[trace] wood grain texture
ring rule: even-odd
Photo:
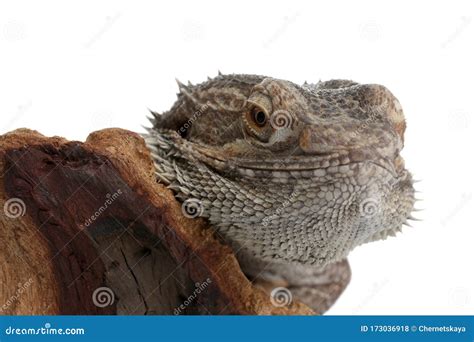
[[[0,206],[4,209],[0,218],[0,313],[9,314],[314,314],[312,310],[295,300],[289,307],[275,307],[266,293],[249,282],[242,272],[230,248],[218,241],[202,219],[189,219],[182,215],[180,205],[169,191],[155,181],[153,164],[143,141],[139,134],[119,129],[110,129],[92,133],[85,143],[67,141],[59,137],[47,138],[34,131],[22,129],[0,136]],[[12,198],[24,203],[24,215],[5,215]],[[114,299],[107,305],[97,304],[97,292],[106,287]]]

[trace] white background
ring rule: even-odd
[[[363,83],[379,83],[388,87],[399,99],[404,109],[408,124],[404,154],[407,166],[421,182],[416,185],[423,201],[416,206],[426,209],[417,215],[422,219],[396,238],[359,247],[350,256],[353,272],[353,281],[329,314],[474,314],[474,226],[472,149],[474,137],[473,133],[474,25],[472,2],[445,1],[443,6],[434,2],[370,1],[284,2],[270,1],[206,2],[201,0],[186,2],[119,2],[80,1],[73,5],[62,1],[3,1],[0,6],[0,134],[19,127],[36,129],[45,135],[59,135],[71,139],[84,140],[90,131],[114,126],[142,132],[148,107],[163,112],[173,104],[177,90],[174,78],[199,82],[217,74],[218,69],[225,73],[256,73],[299,82],[346,78]]]

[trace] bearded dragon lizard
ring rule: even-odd
[[[400,104],[387,88],[373,84],[360,84],[345,79],[299,85],[284,80],[254,75],[221,75],[198,85],[178,83],[180,92],[177,100],[170,110],[160,115],[154,112],[145,140],[155,162],[157,179],[173,190],[188,215],[206,217],[220,238],[232,247],[243,270],[249,278],[261,284],[281,284],[290,290],[292,294],[321,314],[331,306],[349,282],[351,272],[345,257],[357,246],[394,235],[407,223],[415,202],[412,176],[405,168],[400,153],[404,145],[405,118]]]

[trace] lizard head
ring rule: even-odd
[[[161,145],[154,140],[154,144],[173,151],[177,165],[184,159],[195,165],[202,165],[211,172],[241,189],[248,189],[249,198],[256,198],[252,205],[259,207],[260,196],[273,205],[263,211],[267,217],[278,210],[280,217],[275,219],[274,234],[282,225],[295,223],[306,227],[306,241],[303,248],[300,240],[284,250],[259,246],[254,248],[286,261],[297,261],[302,258],[321,264],[344,258],[356,245],[393,235],[407,219],[414,203],[411,177],[405,169],[400,152],[403,147],[405,124],[403,112],[398,101],[385,87],[378,85],[362,85],[351,81],[337,80],[299,86],[291,82],[262,76],[236,75],[221,75],[197,86],[179,84],[178,100],[170,110],[162,115],[154,115],[152,133],[160,137]],[[214,224],[221,220],[239,225],[244,223],[243,215],[234,219],[214,214]],[[199,185],[179,184],[182,189],[188,187],[187,196]],[[166,183],[173,183],[168,177],[162,177]],[[306,221],[299,220],[293,216],[303,216]],[[209,209],[212,222],[214,209]],[[295,193],[295,198],[287,199]],[[160,161],[165,162],[161,154]]]
[[[315,169],[319,167],[369,160],[381,163],[392,170],[401,164],[400,151],[403,146],[403,136],[405,128],[404,116],[399,102],[385,87],[378,85],[361,85],[347,81],[331,81],[314,85],[299,86],[287,81],[255,76],[252,83],[240,84],[237,77],[228,79],[222,76],[220,82],[214,80],[198,86],[180,86],[179,99],[171,111],[153,119],[154,127],[175,130],[186,140],[195,144],[204,154],[222,161],[232,160],[231,166],[239,165],[243,167],[275,170],[279,168],[283,170],[296,168],[305,169]],[[275,160],[279,160],[279,167],[275,167]],[[221,164],[224,170],[228,163]]]

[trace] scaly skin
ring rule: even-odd
[[[378,85],[362,85],[348,80],[335,80],[299,86],[290,82],[256,75],[220,75],[197,86],[179,84],[180,92],[171,110],[160,115],[153,113],[152,125],[146,140],[155,160],[158,179],[170,187],[189,212],[208,218],[219,236],[232,246],[246,275],[259,281],[283,284],[291,289],[294,294],[320,312],[325,311],[335,300],[349,281],[350,273],[346,258],[349,252],[358,245],[395,235],[410,216],[414,203],[412,179],[400,155],[406,122],[399,102],[385,87]]]

